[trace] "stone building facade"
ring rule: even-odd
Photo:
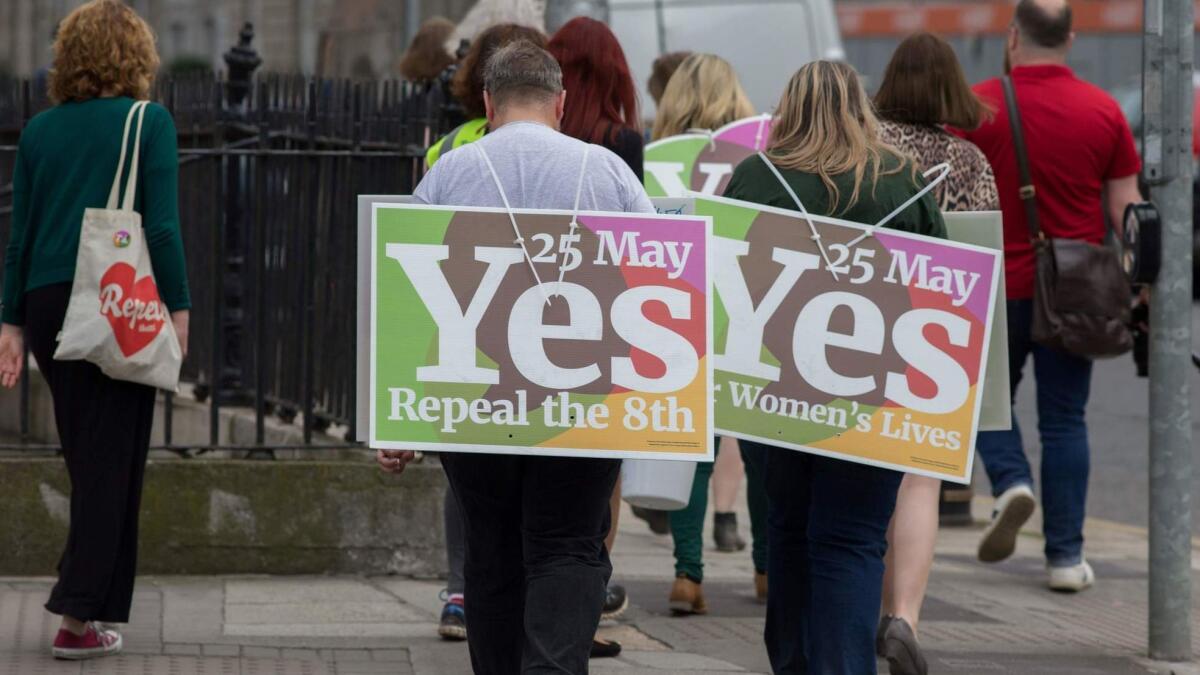
[[[223,69],[222,54],[233,44],[244,21],[254,24],[256,36],[254,46],[263,59],[264,71],[362,77],[378,77],[392,73],[405,43],[407,1],[420,1],[420,16],[442,15],[459,21],[475,0],[127,0],[155,29],[164,66],[204,63]],[[85,0],[3,0],[0,4],[0,74],[29,76],[50,63],[53,30],[59,20]]]

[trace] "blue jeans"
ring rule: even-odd
[[[876,671],[874,640],[879,613],[887,528],[893,512],[902,473],[780,448],[741,441],[744,448],[765,449],[766,463],[765,479],[768,497],[768,601],[765,641],[773,672],[777,675],[834,674],[873,675]]]
[[[1008,304],[1009,362],[1012,393],[1014,397],[1026,360],[1032,354],[1037,392],[1038,429],[1041,442],[1041,493],[1044,516],[1045,555],[1050,566],[1071,566],[1082,561],[1083,537],[1090,455],[1085,418],[1085,411],[1089,395],[1092,361],[1042,346],[1031,341],[1032,300],[1009,300]],[[979,433],[977,448],[986,468],[995,496],[1018,484],[1033,485],[1032,471],[1024,450],[1015,413],[1011,430]]]

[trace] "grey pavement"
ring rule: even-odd
[[[81,674],[355,674],[438,675],[470,672],[465,644],[442,642],[435,633],[442,582],[388,577],[167,577],[140,579],[131,624],[123,628],[127,648],[122,656],[80,664],[52,661],[47,652],[57,621],[42,609],[51,579],[0,579],[0,675]],[[1146,382],[1135,377],[1131,360],[1124,358],[1097,363],[1089,415],[1093,454],[1086,550],[1100,580],[1094,589],[1075,596],[1053,594],[1044,588],[1038,516],[1032,519],[1012,560],[988,567],[973,560],[980,527],[943,528],[920,630],[932,673],[1037,673],[1081,675],[1085,673],[1200,673],[1195,664],[1155,664],[1144,659],[1147,641],[1147,425]],[[625,616],[600,630],[626,647],[621,658],[593,662],[592,672],[613,675],[764,673],[770,671],[761,641],[764,607],[752,598],[752,568],[748,554],[719,554],[708,545],[705,587],[712,613],[703,617],[669,617],[666,598],[672,578],[671,539],[654,535],[625,509],[614,555],[615,579],[630,589],[632,606]],[[1034,467],[1038,457],[1032,385],[1024,384],[1017,403]],[[983,468],[976,472],[975,515],[981,524],[990,508]],[[1194,433],[1200,429],[1200,376],[1196,376],[1192,400]],[[1200,604],[1193,595],[1193,650],[1200,648]],[[1200,558],[1193,544],[1193,589],[1200,589]],[[1200,306],[1193,308],[1193,321],[1200,339]]]
[[[42,609],[51,579],[0,578],[0,675],[158,673],[174,675],[259,673],[440,675],[470,672],[465,644],[442,642],[435,634],[441,582],[393,577],[158,577],[140,579],[131,624],[124,627],[126,654],[83,664],[52,661],[47,652],[57,621]],[[1141,528],[1093,519],[1087,525],[1088,553],[1100,580],[1093,590],[1074,596],[1053,594],[1044,588],[1039,535],[1033,525],[1022,537],[1015,558],[991,567],[975,562],[973,554],[980,527],[943,529],[920,632],[931,659],[931,673],[1200,673],[1190,665],[1153,664],[1142,659],[1146,646],[1146,538]],[[722,554],[708,548],[705,585],[712,613],[703,617],[677,618],[668,615],[666,597],[672,577],[670,539],[654,535],[625,509],[614,557],[615,578],[629,588],[633,604],[624,617],[602,627],[602,633],[626,647],[621,658],[592,662],[592,672],[612,675],[769,673],[761,638],[764,608],[752,598],[752,567],[747,553]],[[978,498],[974,507],[980,518],[990,508],[989,499]]]
[[[1126,355],[1118,358],[1096,362],[1088,411],[1089,435],[1092,452],[1088,515],[1124,523],[1146,527],[1148,515],[1148,380],[1137,378],[1132,358]],[[1024,379],[1019,388],[1016,408],[1035,473],[1040,456],[1036,435],[1035,400],[1031,364],[1027,364]],[[1194,367],[1191,371],[1191,417],[1194,443],[1200,442],[1200,374]],[[1200,351],[1200,303],[1192,307],[1194,351]],[[976,463],[975,481],[979,493],[986,493],[987,479],[981,463]],[[1193,471],[1193,495],[1200,495],[1200,470]],[[1200,516],[1193,519],[1193,536],[1200,536]]]

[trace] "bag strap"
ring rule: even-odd
[[[137,101],[130,107],[125,121],[118,164],[105,209],[112,210],[117,210],[120,187],[120,181],[125,165],[125,159],[129,149],[128,144],[131,125],[136,114],[137,124],[130,171],[126,184],[124,200],[120,205],[121,210],[132,211],[137,182],[141,134],[144,118],[144,112],[149,101]]]
[[[1019,195],[1024,208],[1028,225],[1032,239],[1044,238],[1038,216],[1036,200],[1036,189],[1033,183],[1017,100],[1011,77],[1003,76],[1002,82],[1007,110],[1011,128],[1018,167],[1020,184]]]

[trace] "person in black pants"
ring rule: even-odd
[[[123,178],[115,175],[123,151],[122,130],[136,101],[147,100],[159,60],[149,26],[130,8],[117,0],[92,0],[71,13],[59,25],[48,92],[57,105],[33,118],[22,132],[13,179],[13,217],[4,268],[2,326],[0,330],[0,384],[12,388],[21,376],[25,345],[29,347],[53,397],[56,424],[71,483],[70,529],[47,610],[63,618],[51,652],[60,659],[86,659],[121,651],[121,635],[106,624],[129,622],[136,566],[139,510],[156,394],[152,387],[111,379],[90,362],[53,359],[71,295],[85,209],[105,206],[110,189]],[[139,152],[134,182],[133,208],[139,213],[159,295],[169,312],[182,352],[186,353],[190,303],[177,204],[178,157],[175,125],[165,107],[152,103],[143,108],[144,122],[128,156]]]
[[[569,665],[579,655],[575,647],[591,639],[612,569],[604,542],[611,522],[607,503],[619,473],[619,460],[452,454],[442,454],[442,461],[464,512],[468,546],[465,569],[471,609],[468,617],[472,657],[478,673],[546,672],[551,663],[570,668],[564,672],[580,672]]]
[[[766,458],[766,489],[768,497],[768,603],[765,641],[773,672],[779,675],[810,673],[847,673],[871,675],[877,672],[875,638],[880,609],[887,531],[903,474],[892,470],[745,441],[743,447],[760,447]],[[876,223],[892,212],[888,227],[945,239],[945,222],[931,192],[892,213],[925,187],[910,158],[880,140],[877,121],[857,73],[845,63],[817,60],[800,68],[783,91],[765,154],[746,159],[736,167],[724,195],[729,198],[840,217],[855,223]],[[781,355],[781,372],[795,372],[795,357]],[[777,324],[765,330],[778,331],[783,327]]]
[[[32,353],[51,391],[60,440],[71,484],[70,525],[67,542],[58,567],[60,576],[45,607],[54,614],[118,623],[128,623],[133,591],[138,537],[138,520],[144,473],[150,441],[156,391],[152,387],[108,378],[94,364],[83,361],[55,361],[53,356],[71,292],[71,284],[55,284],[27,292],[25,335]]]
[[[483,454],[466,447],[442,455],[443,465],[463,515],[467,538],[466,583],[468,644],[476,674],[587,673],[589,655],[604,603],[611,565],[604,541],[612,520],[608,504],[620,470],[620,460]],[[616,154],[599,145],[589,145],[557,131],[566,98],[560,66],[548,52],[523,39],[493,53],[485,70],[484,87],[490,130],[482,139],[443,156],[414,190],[413,201],[420,204],[495,207],[506,203],[517,209],[573,209],[652,214],[655,210],[636,176]],[[377,460],[385,471],[399,474],[413,457],[410,451],[380,450]],[[527,381],[513,370],[505,378],[515,384]]]

